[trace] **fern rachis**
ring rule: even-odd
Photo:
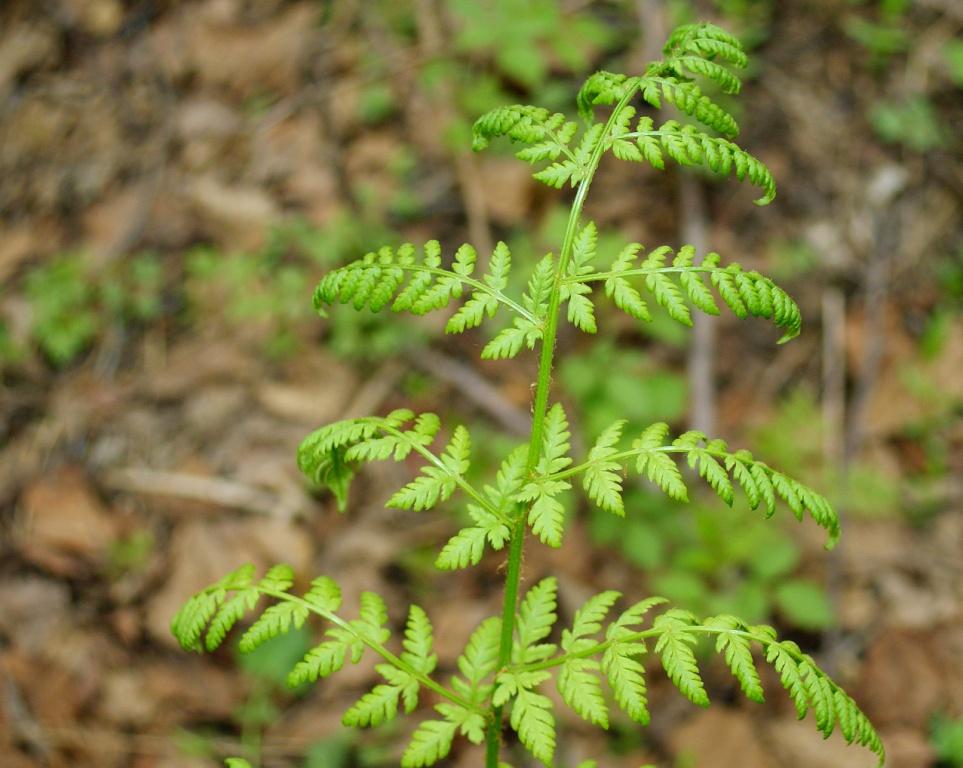
[[[679,323],[691,325],[694,310],[718,315],[722,302],[738,317],[768,318],[790,341],[802,329],[798,306],[773,280],[709,253],[698,263],[693,248],[625,246],[611,265],[596,264],[597,227],[581,214],[602,155],[663,169],[669,160],[749,181],[762,190],[761,205],[773,201],[776,185],[764,164],[734,143],[736,120],[701,90],[695,78],[709,79],[729,94],[740,90],[733,69],[746,65],[738,40],[710,24],[693,24],[672,32],[661,59],[635,77],[600,71],[587,79],[576,100],[585,127],[561,114],[530,106],[499,107],[478,119],[473,132],[476,150],[503,136],[522,145],[517,157],[540,167],[533,176],[551,187],[576,187],[561,249],[537,262],[521,296],[509,291],[512,257],[505,243],[498,243],[483,274],[477,274],[477,253],[466,244],[446,259],[438,242],[382,249],[325,275],[314,294],[317,310],[349,303],[359,310],[429,313],[459,303],[446,324],[449,334],[470,331],[498,313],[511,313],[510,323],[483,348],[484,359],[510,358],[537,347],[539,364],[530,437],[504,459],[492,484],[478,488],[467,479],[472,443],[464,426],[444,429],[437,415],[403,410],[328,424],[309,435],[299,448],[298,465],[313,482],[330,489],[344,510],[351,479],[364,462],[419,458],[423,468],[387,502],[401,509],[424,510],[463,497],[472,521],[443,545],[435,565],[446,570],[479,564],[487,550],[508,551],[502,614],[485,619],[468,639],[447,683],[437,680],[431,620],[419,606],[411,606],[400,643],[393,640],[383,599],[364,592],[354,618],[344,617],[340,587],[329,577],[318,578],[303,592],[294,591],[294,573],[279,565],[257,580],[252,567],[242,567],[190,599],[174,619],[171,629],[186,650],[214,650],[247,614],[257,616],[239,641],[244,652],[316,616],[325,622],[324,638],[290,671],[292,685],[316,681],[373,652],[381,680],[344,713],[346,727],[374,727],[418,708],[420,693],[430,690],[436,714],[417,726],[401,759],[403,768],[430,766],[447,756],[458,738],[485,745],[485,768],[499,767],[505,723],[536,760],[550,766],[557,746],[555,706],[546,692],[553,683],[566,706],[590,723],[606,728],[617,710],[643,726],[650,720],[645,656],[656,655],[671,682],[697,706],[710,704],[695,648],[709,641],[750,700],[764,701],[758,663],[771,664],[802,718],[811,710],[823,735],[838,728],[847,741],[867,745],[883,760],[881,740],[852,699],[791,641],[779,639],[773,628],[722,615],[701,619],[654,596],[626,605],[620,593],[607,590],[589,599],[556,636],[558,583],[547,577],[520,595],[522,555],[528,528],[547,546],[563,545],[565,500],[580,485],[591,502],[614,515],[627,515],[622,490],[636,473],[677,501],[685,501],[696,476],[729,505],[740,490],[753,508],[772,516],[781,501],[801,520],[806,513],[827,531],[830,547],[839,535],[838,517],[822,495],[742,450],[732,450],[722,441],[691,430],[671,439],[669,425],[659,422],[632,436],[621,420],[604,429],[584,459],[572,458],[567,414],[550,396],[557,333],[562,318],[584,333],[599,333],[598,303],[603,297],[640,322],[650,321],[654,304]],[[637,99],[656,109],[670,102],[693,123],[656,122],[630,104]],[[594,115],[599,106],[612,107],[603,123]]]

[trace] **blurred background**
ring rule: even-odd
[[[602,228],[602,259],[626,242],[692,244],[771,275],[794,295],[804,312],[804,334],[784,347],[768,324],[723,317],[689,332],[662,316],[646,327],[603,309],[600,339],[564,333],[555,385],[573,421],[576,454],[615,418],[703,428],[826,491],[844,515],[844,541],[827,557],[816,527],[699,497],[685,509],[632,482],[624,522],[574,499],[563,550],[531,545],[524,570],[529,584],[551,571],[561,582],[563,617],[596,590],[616,588],[633,597],[658,592],[699,613],[730,611],[775,624],[833,671],[879,727],[895,767],[963,766],[963,162],[963,5],[953,0],[338,0],[6,0],[0,7],[0,757],[2,766],[213,767],[226,755],[243,754],[263,767],[341,768],[396,765],[411,720],[371,733],[343,733],[339,715],[375,679],[370,665],[354,667],[310,690],[287,691],[280,682],[290,663],[311,645],[311,631],[295,632],[247,659],[226,648],[211,658],[191,657],[174,648],[168,620],[189,594],[244,562],[292,564],[303,580],[324,572],[341,580],[349,603],[365,588],[388,596],[396,623],[413,600],[429,607],[442,660],[452,660],[479,619],[500,610],[500,558],[452,576],[434,571],[432,559],[464,514],[424,515],[385,510],[382,503],[418,466],[370,466],[357,481],[347,515],[301,481],[293,451],[305,433],[330,420],[408,405],[472,427],[481,479],[525,433],[535,361],[479,362],[486,330],[445,339],[436,323],[337,311],[324,322],[311,311],[311,288],[324,271],[382,244],[439,237],[448,253],[467,239],[483,252],[504,238],[520,265],[558,248],[569,196],[538,185],[505,147],[473,157],[467,139],[475,116],[505,102],[533,103],[572,113],[580,80],[597,68],[639,73],[673,23],[702,18],[720,23],[743,38],[751,61],[742,95],[731,103],[744,129],[739,142],[770,165],[780,187],[774,205],[755,209],[752,188],[674,169],[664,174],[606,159],[586,211]],[[594,756],[604,766],[823,768],[873,765],[870,755],[799,722],[777,684],[766,708],[741,702],[725,670],[706,662],[714,708],[699,712],[652,675],[653,723],[644,731],[618,720],[606,737],[561,713],[560,768]],[[446,765],[478,766],[479,753],[461,745]]]

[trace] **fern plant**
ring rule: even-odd
[[[771,664],[801,718],[812,712],[824,737],[838,728],[847,741],[865,745],[883,759],[883,744],[862,710],[794,643],[764,625],[751,625],[730,614],[700,618],[655,596],[624,603],[621,593],[607,590],[589,599],[559,633],[556,579],[547,576],[519,596],[523,551],[529,531],[545,546],[560,547],[564,536],[564,499],[579,484],[590,501],[608,513],[624,517],[623,487],[629,474],[642,476],[674,500],[688,501],[689,485],[699,477],[728,505],[739,490],[768,517],[783,503],[801,521],[806,514],[827,531],[829,547],[839,536],[838,518],[825,497],[743,450],[694,430],[673,436],[665,423],[654,423],[639,434],[625,435],[625,423],[617,420],[600,434],[585,458],[571,457],[569,420],[561,404],[550,400],[559,324],[566,321],[584,333],[597,333],[596,302],[607,300],[639,321],[649,320],[653,301],[678,322],[689,326],[693,311],[718,314],[723,303],[737,316],[765,318],[781,329],[786,342],[801,332],[799,307],[773,280],[709,253],[699,261],[692,247],[648,249],[630,242],[609,265],[596,264],[596,224],[582,221],[583,207],[603,154],[661,169],[669,162],[736,176],[759,187],[761,205],[775,198],[774,180],[764,164],[732,141],[738,129],[733,117],[703,92],[696,80],[705,78],[729,94],[741,86],[733,71],[747,63],[738,41],[717,26],[694,23],[674,30],[661,58],[635,77],[601,71],[589,77],[576,98],[583,125],[533,106],[503,106],[484,115],[474,125],[475,150],[503,136],[521,146],[516,155],[538,167],[533,176],[550,186],[576,188],[561,249],[535,263],[522,296],[508,292],[512,258],[504,242],[497,245],[483,270],[471,245],[462,245],[448,262],[438,242],[381,249],[324,276],[313,297],[320,312],[340,302],[360,310],[426,313],[459,304],[446,325],[449,333],[462,333],[501,312],[511,321],[483,347],[483,359],[513,358],[525,348],[539,350],[530,439],[505,457],[491,485],[477,487],[466,479],[471,453],[471,437],[462,425],[444,431],[437,415],[403,410],[328,424],[309,435],[299,447],[299,467],[313,481],[331,490],[343,511],[352,477],[364,462],[421,458],[421,473],[389,498],[388,507],[429,510],[460,494],[473,521],[442,546],[435,565],[448,571],[478,564],[489,550],[507,550],[503,610],[477,626],[447,679],[438,677],[430,619],[422,608],[412,605],[399,643],[393,639],[385,601],[366,591],[355,613],[344,614],[339,586],[330,576],[317,577],[305,592],[294,591],[294,573],[279,564],[258,579],[252,566],[243,567],[191,598],[174,619],[172,631],[186,650],[214,650],[246,614],[258,614],[239,641],[243,652],[316,616],[327,622],[324,638],[290,671],[291,684],[313,683],[372,652],[382,680],[344,713],[345,726],[370,728],[415,711],[424,695],[437,713],[418,724],[400,761],[404,768],[431,766],[449,754],[456,737],[485,745],[485,768],[506,767],[502,754],[507,727],[539,763],[552,765],[556,755],[556,723],[549,685],[579,717],[607,729],[615,707],[640,725],[649,722],[646,658],[653,653],[681,694],[700,707],[709,703],[695,648],[710,639],[749,700],[764,700],[758,660]],[[692,120],[685,124],[636,114],[636,98],[657,109],[669,102]],[[610,106],[603,120],[595,112]]]

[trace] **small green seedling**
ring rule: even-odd
[[[640,474],[673,499],[687,502],[689,481],[676,463],[681,459],[730,506],[739,487],[752,507],[772,516],[780,499],[801,520],[806,513],[828,532],[830,546],[839,536],[838,516],[822,495],[741,450],[693,430],[672,438],[666,423],[655,423],[626,439],[622,420],[605,427],[585,458],[571,457],[569,420],[561,404],[550,400],[559,322],[590,334],[597,331],[595,302],[607,299],[637,320],[648,321],[652,299],[682,325],[690,325],[693,310],[718,315],[718,298],[737,316],[767,318],[790,340],[801,331],[799,307],[773,280],[707,253],[699,262],[692,246],[644,251],[640,244],[628,243],[609,266],[596,264],[596,225],[582,220],[583,208],[603,154],[663,169],[669,161],[747,180],[760,189],[759,205],[773,201],[776,186],[766,165],[731,141],[738,129],[733,117],[700,90],[695,78],[707,78],[725,92],[735,94],[741,84],[731,70],[747,63],[738,40],[710,23],[678,27],[669,37],[662,58],[636,77],[599,71],[587,80],[576,99],[584,125],[532,106],[501,107],[482,116],[474,125],[474,146],[480,151],[498,136],[525,145],[516,155],[542,167],[533,176],[550,186],[576,188],[559,254],[549,254],[535,264],[522,296],[509,295],[510,252],[499,242],[481,275],[474,248],[463,244],[446,265],[438,241],[379,250],[326,275],[314,293],[317,309],[344,302],[363,309],[425,314],[468,296],[447,322],[447,332],[461,333],[504,311],[513,318],[482,350],[482,359],[513,358],[526,348],[539,350],[530,439],[509,453],[491,484],[479,487],[466,480],[472,440],[464,426],[455,426],[441,450],[432,448],[443,428],[437,415],[400,409],[386,415],[351,419],[323,426],[299,446],[299,466],[308,477],[331,490],[343,510],[353,475],[365,461],[423,459],[421,474],[390,497],[389,507],[424,511],[463,494],[473,524],[457,532],[442,548],[435,564],[446,571],[479,564],[487,550],[507,551],[502,615],[486,618],[470,636],[447,681],[438,677],[431,622],[422,607],[411,606],[399,647],[394,647],[385,600],[370,591],[362,594],[356,618],[343,616],[341,590],[334,579],[321,575],[302,593],[293,593],[294,573],[280,564],[260,578],[246,565],[193,597],[174,618],[172,630],[185,649],[214,650],[243,615],[260,611],[239,642],[243,652],[305,623],[312,613],[329,623],[324,638],[293,667],[288,682],[297,686],[332,674],[370,652],[381,658],[376,670],[384,679],[345,712],[346,727],[374,727],[417,709],[422,694],[430,698],[437,714],[419,723],[400,761],[403,768],[427,767],[448,756],[456,737],[484,745],[485,768],[507,767],[513,748],[504,740],[506,725],[537,762],[551,766],[556,758],[556,708],[544,689],[554,684],[563,703],[591,724],[607,729],[615,705],[630,719],[644,726],[650,719],[644,658],[655,653],[672,683],[697,706],[710,703],[694,650],[703,638],[710,639],[748,698],[761,703],[764,693],[753,649],[772,665],[801,719],[811,711],[824,737],[838,728],[847,742],[864,744],[883,760],[884,750],[876,731],[851,698],[792,641],[779,639],[774,629],[724,614],[701,619],[654,596],[623,604],[620,592],[604,590],[576,610],[570,626],[556,633],[558,581],[548,575],[519,596],[524,546],[529,532],[545,546],[561,547],[564,533],[564,499],[578,483],[597,507],[620,518],[626,514],[623,489],[627,473]],[[692,120],[657,123],[631,105],[638,98],[656,109],[669,102]],[[596,119],[597,108],[610,107],[604,119]]]

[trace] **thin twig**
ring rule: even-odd
[[[101,482],[110,489],[154,496],[171,496],[264,515],[276,515],[284,505],[279,497],[263,490],[228,479],[129,467],[109,471],[100,478]]]

